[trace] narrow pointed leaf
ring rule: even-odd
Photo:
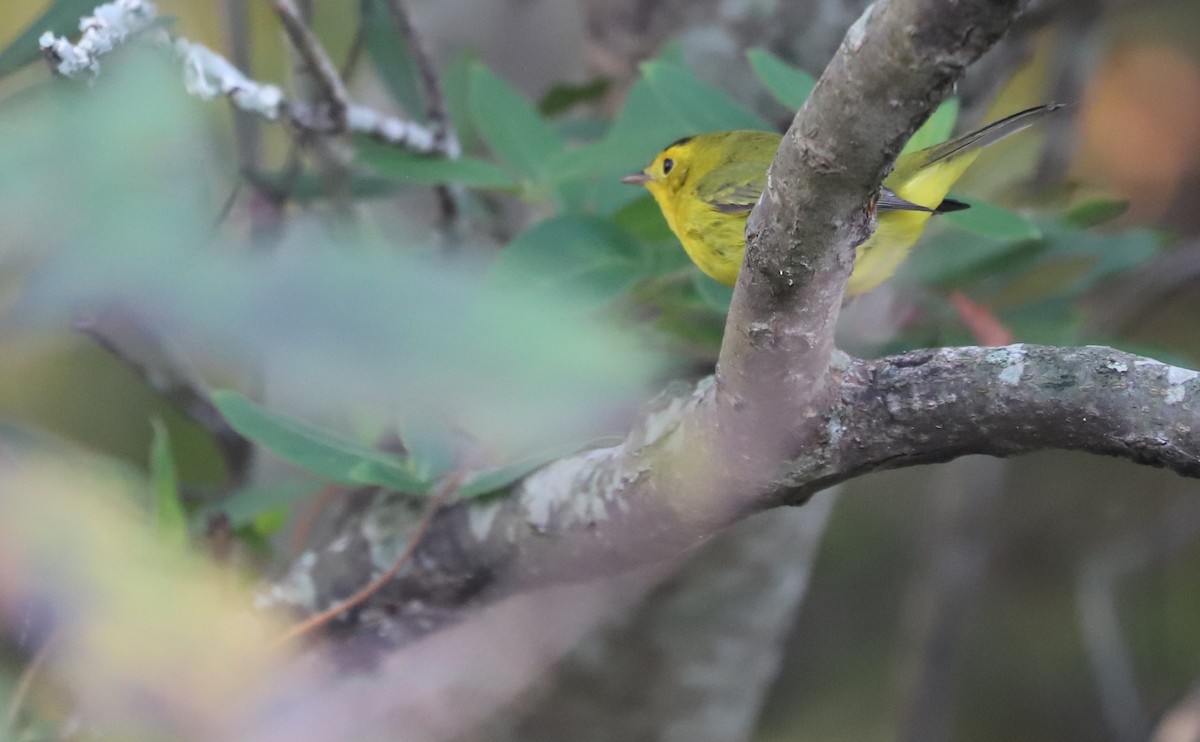
[[[220,391],[213,394],[213,401],[231,426],[239,433],[285,460],[332,481],[345,484],[377,484],[412,493],[423,493],[429,490],[429,483],[415,476],[405,458],[374,449],[326,430],[267,409],[232,391]]]

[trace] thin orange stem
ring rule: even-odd
[[[412,557],[444,501],[461,486],[467,470],[460,467],[445,478],[430,499],[414,533],[403,551],[387,570],[369,582],[348,598],[294,625],[280,635],[276,641],[276,645],[283,645],[324,625],[364,602],[393,578]]]

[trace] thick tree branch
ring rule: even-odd
[[[871,201],[902,146],[974,60],[1000,38],[1022,6],[1021,0],[878,0],[853,25],[784,137],[768,175],[767,187],[748,222],[745,260],[731,305],[718,365],[713,427],[719,429],[714,457],[730,465],[727,482],[741,487],[750,502],[778,470],[778,463],[813,431],[804,430],[835,389],[826,385],[834,350],[834,331],[856,246],[871,234]]]
[[[1002,348],[949,348],[913,352],[880,360],[854,363],[843,384],[826,426],[827,441],[788,475],[797,486],[785,494],[784,501],[796,504],[832,483],[878,470],[945,461],[967,454],[1010,456],[1046,449],[1068,449],[1120,457],[1141,464],[1170,469],[1184,476],[1200,477],[1200,373],[1104,347],[1060,348],[1019,344]]]
[[[973,61],[1003,33],[1019,9],[1021,0],[880,0],[855,23],[784,140],[769,173],[768,186],[749,222],[746,261],[735,293],[716,377],[663,395],[620,446],[586,452],[548,465],[491,502],[460,503],[439,513],[409,568],[345,623],[349,631],[366,624],[371,635],[402,643],[464,613],[462,609],[530,588],[611,574],[684,553],[746,514],[776,505],[804,503],[815,491],[871,471],[952,459],[972,452],[1006,456],[1050,447],[1121,456],[1200,477],[1200,448],[1194,406],[1200,395],[1197,373],[1102,348],[1066,350],[1028,346],[923,351],[877,361],[857,361],[834,350],[833,332],[856,245],[870,232],[870,200],[903,143]],[[350,500],[327,544],[299,558],[289,579],[276,587],[277,601],[319,611],[386,566],[375,555],[397,548],[389,525],[405,498],[365,494]]]
[[[1006,456],[1057,448],[1111,455],[1200,478],[1200,373],[1102,347],[1071,349],[1016,345],[1000,348],[952,348],[914,352],[873,361],[853,360],[838,352],[826,383],[833,399],[826,407],[795,410],[806,432],[779,461],[752,507],[803,503],[816,491],[869,472],[948,460],[968,454]],[[594,450],[558,461],[522,480],[509,495],[486,503],[461,503],[441,512],[413,561],[414,566],[385,588],[366,610],[380,635],[402,643],[440,624],[430,617],[535,587],[608,575],[685,552],[745,513],[727,506],[744,493],[713,489],[729,486],[720,466],[705,458],[710,434],[699,427],[716,392],[712,378],[662,397],[620,446]],[[354,588],[354,578],[386,567],[372,558],[392,536],[387,526],[406,502],[395,497],[353,498],[340,529],[328,535],[324,545],[298,560],[292,575],[276,591],[276,599],[311,610],[321,609]]]

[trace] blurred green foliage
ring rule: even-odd
[[[191,174],[203,156],[193,103],[182,99],[163,55],[123,53],[111,59],[94,87],[42,84],[0,120],[4,140],[26,144],[0,149],[0,218],[18,233],[37,234],[37,240],[11,240],[7,247],[39,245],[40,268],[31,275],[12,317],[19,323],[62,322],[66,308],[115,300],[155,317],[160,332],[221,363],[252,369],[264,361],[283,368],[284,404],[353,420],[355,408],[372,409],[376,421],[405,428],[404,445],[422,456],[398,457],[226,392],[216,398],[222,411],[242,435],[329,481],[424,492],[449,469],[456,444],[412,420],[446,420],[477,438],[507,436],[490,481],[506,486],[508,461],[542,460],[546,432],[589,407],[636,388],[657,363],[609,331],[583,336],[577,331],[601,313],[646,326],[693,357],[715,358],[731,291],[699,274],[686,259],[649,195],[617,182],[619,175],[639,169],[664,144],[685,135],[730,128],[770,129],[766,120],[693,74],[672,46],[645,64],[620,113],[610,121],[577,112],[606,91],[602,82],[556,90],[537,106],[469,55],[458,56],[444,77],[448,107],[468,154],[456,159],[420,156],[365,139],[356,140],[358,169],[347,179],[351,199],[383,199],[416,186],[442,184],[520,200],[539,215],[516,234],[490,266],[441,265],[431,249],[389,250],[382,236],[367,230],[337,241],[310,229],[288,238],[301,249],[254,258],[205,246],[223,239],[208,226],[217,210],[202,181]],[[1087,231],[1119,213],[1119,206],[1102,200],[1069,205],[1055,215],[970,198],[973,208],[945,216],[902,275],[931,289],[931,308],[890,343],[897,348],[963,333],[938,292],[961,286],[998,313],[1020,339],[1076,342],[1073,302],[1106,278],[1147,260],[1160,244],[1147,230],[1104,234]],[[396,104],[421,119],[427,105],[413,57],[379,0],[364,0],[365,48]],[[760,48],[746,58],[765,90],[790,109],[800,105],[814,85],[812,77]],[[319,207],[325,182],[310,171],[291,176],[246,173],[250,184]],[[905,151],[931,146],[953,134],[959,104],[949,99],[915,134]],[[562,411],[526,423],[525,433],[510,430],[509,421],[531,406]],[[586,423],[566,439],[583,440],[600,431]],[[314,406],[306,392],[319,384],[321,403]],[[155,437],[156,462],[166,438]],[[75,11],[64,1],[50,12]],[[275,493],[258,496],[274,507]]]
[[[609,92],[609,80],[561,84],[534,103],[466,51],[441,70],[447,105],[465,154],[456,160],[422,156],[360,138],[344,192],[356,206],[384,204],[434,184],[455,186],[469,214],[503,236],[503,250],[448,258],[433,242],[396,239],[368,213],[349,228],[326,219],[327,184],[315,171],[241,173],[246,183],[300,207],[274,250],[265,251],[217,223],[226,182],[235,176],[233,158],[210,147],[201,103],[185,99],[169,56],[130,48],[111,56],[91,86],[44,78],[0,105],[0,338],[43,338],[63,331],[75,313],[114,302],[153,319],[155,329],[214,377],[214,402],[237,432],[303,471],[245,485],[195,477],[197,428],[155,419],[134,471],[121,464],[122,447],[99,434],[99,452],[84,453],[30,424],[0,425],[4,449],[92,461],[121,472],[152,530],[176,545],[221,515],[245,544],[265,552],[291,509],[327,482],[428,492],[456,465],[468,467],[459,497],[499,494],[522,476],[623,426],[623,412],[654,390],[664,374],[711,370],[732,292],[699,273],[687,259],[648,194],[617,182],[679,136],[732,128],[771,129],[768,120],[693,73],[675,46],[644,64],[619,113],[609,118],[592,105]],[[973,208],[939,217],[899,276],[917,310],[876,352],[973,341],[945,296],[958,289],[990,309],[1022,342],[1129,344],[1086,329],[1079,303],[1113,278],[1150,260],[1170,239],[1148,228],[1111,227],[1124,203],[1062,191],[1048,194],[1001,193],[993,201],[960,194]],[[827,738],[859,738],[854,723],[892,726],[893,720],[857,713],[865,705],[887,707],[893,686],[877,668],[891,659],[900,629],[876,601],[901,602],[905,588],[895,575],[908,567],[919,514],[905,500],[857,500],[841,517],[852,526],[834,531],[815,588],[837,594],[809,634],[867,637],[836,653],[808,640],[806,665],[826,672],[812,686],[809,707],[836,714],[834,678],[854,688],[855,718],[808,719]],[[996,599],[995,613],[1003,650],[976,643],[970,677],[982,699],[998,673],[1028,698],[1055,697],[1054,682],[1030,679],[1029,662],[1054,663],[1075,686],[1085,682],[1074,625],[1029,594],[1046,587],[1045,562],[1028,543],[999,554],[1024,608]],[[384,0],[362,0],[364,50],[392,102],[410,117],[424,121],[428,104],[410,49],[394,29]],[[1185,680],[1191,665],[1166,650],[1156,618],[1180,636],[1195,613],[1193,591],[1164,618],[1136,610],[1127,617],[1141,662],[1165,666]],[[58,0],[0,55],[0,77],[36,61],[41,31],[72,32],[93,1]],[[804,105],[814,78],[761,48],[745,58],[765,91],[789,110]],[[958,123],[959,103],[950,99],[938,109],[905,147],[910,152],[949,138]],[[1070,493],[1073,512],[1088,506],[1097,481]],[[383,431],[398,431],[403,454],[375,445]],[[1055,593],[1069,594],[1073,574],[1052,574]],[[1016,723],[979,729],[977,739],[999,738]],[[1138,347],[1139,351],[1172,360],[1170,350]],[[92,362],[74,359],[87,373],[100,374]],[[1016,510],[1037,509],[1032,494]],[[112,431],[115,421],[85,421]]]

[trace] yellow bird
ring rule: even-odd
[[[664,148],[644,170],[621,179],[624,183],[646,185],[690,258],[706,274],[725,285],[733,285],[741,268],[745,246],[745,221],[765,188],[767,171],[782,137],[772,132],[740,130],[685,137]],[[875,234],[857,248],[855,264],[845,295],[852,296],[870,291],[889,278],[908,255],[931,215],[968,208],[965,203],[944,199],[949,190],[971,164],[982,149],[1028,127],[1038,119],[1061,106],[1054,104],[1027,109],[961,137],[900,157],[877,197],[878,220]]]

